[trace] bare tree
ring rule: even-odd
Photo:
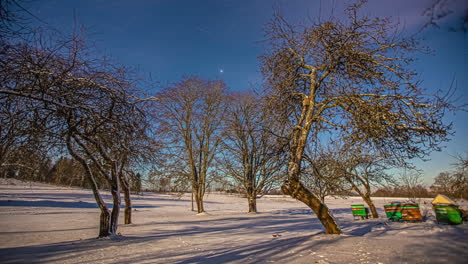
[[[31,145],[31,141],[28,135],[29,126],[28,121],[30,114],[21,106],[25,101],[19,100],[14,103],[10,101],[7,101],[0,97],[2,104],[0,104],[0,171],[15,165],[15,164],[11,162],[10,154],[16,150],[19,150],[22,146]],[[1,83],[5,82],[6,78],[2,78]]]
[[[26,101],[24,109],[31,113],[28,121],[32,124],[27,131],[31,136],[40,132],[44,142],[63,150],[64,145],[71,156],[83,166],[87,179],[91,184],[95,198],[101,211],[99,237],[116,234],[120,205],[120,178],[128,159],[130,142],[141,141],[146,135],[147,121],[138,104],[140,100],[135,97],[135,87],[129,79],[125,69],[115,67],[104,61],[86,59],[84,45],[78,37],[75,36],[68,40],[54,43],[46,43],[40,39],[33,39],[27,43],[19,41],[11,42],[2,42],[0,57],[2,85],[0,89],[0,96],[2,103],[15,105],[17,102]],[[109,186],[113,199],[112,213],[102,198],[96,181],[96,177],[103,177]]]
[[[452,187],[452,176],[450,172],[441,172],[434,178],[434,182],[430,187],[430,188],[433,192],[440,193],[445,195],[449,195],[453,192]]]
[[[465,199],[468,200],[468,167],[467,156],[463,157],[462,155],[458,155],[454,158],[458,159],[454,165],[455,167],[454,171],[442,172],[436,177],[435,176],[434,183],[430,187],[433,192],[441,193],[453,198]]]
[[[222,128],[223,116],[225,113],[225,103],[226,91],[225,84],[220,81],[208,81],[202,80],[196,77],[190,77],[162,90],[157,96],[158,102],[155,112],[160,128],[160,133],[168,140],[167,144],[169,151],[169,155],[179,157],[175,161],[179,163],[180,170],[180,175],[186,175],[190,180],[192,190],[197,206],[198,213],[204,212],[203,199],[206,190],[207,182],[210,173],[212,173],[212,166],[222,138]]]
[[[418,171],[414,170],[409,171],[409,173],[406,169],[400,176],[400,181],[406,195],[412,202],[416,202],[418,197],[420,197],[419,192],[420,188],[425,189],[423,185],[423,178],[422,174]]]
[[[342,175],[338,173],[334,165],[335,163],[331,162],[327,159],[323,159],[323,157],[318,157],[314,159],[306,159],[306,162],[302,170],[302,177],[301,177],[305,187],[318,196],[322,203],[325,203],[325,198],[328,196],[340,196],[345,195],[350,193],[350,188],[347,183],[343,179]]]
[[[257,212],[256,196],[268,191],[284,174],[284,155],[282,147],[275,134],[281,134],[281,124],[277,124],[273,114],[266,109],[262,99],[252,93],[244,93],[242,94],[234,94],[229,104],[226,117],[226,135],[223,146],[224,150],[223,164],[227,174],[244,190],[248,201],[249,212]],[[276,133],[271,133],[274,129]]]
[[[422,156],[437,148],[439,143],[446,140],[450,126],[442,122],[443,113],[449,105],[444,98],[427,96],[419,86],[416,73],[408,69],[407,65],[411,60],[410,54],[418,48],[416,41],[395,32],[397,28],[387,18],[373,18],[357,14],[364,1],[346,9],[347,19],[333,19],[308,26],[293,26],[277,13],[266,31],[271,47],[262,58],[263,72],[268,85],[271,89],[271,97],[277,106],[273,110],[283,113],[285,122],[291,122],[290,153],[288,168],[288,181],[282,187],[284,192],[303,202],[313,210],[325,227],[325,232],[329,234],[340,234],[341,230],[326,205],[313,193],[304,186],[300,179],[301,169],[305,150],[311,131],[318,133],[337,130],[360,142],[364,141],[378,151],[383,151],[401,159]]]
[[[21,5],[25,1],[17,0],[0,0],[0,39],[5,38],[9,38],[15,36],[17,36],[29,31],[27,23],[29,17],[34,16]]]
[[[373,218],[379,218],[378,213],[371,197],[372,186],[385,186],[389,183],[393,183],[394,179],[388,174],[385,171],[389,169],[387,165],[389,162],[384,156],[370,152],[363,152],[361,148],[358,153],[354,152],[344,163],[337,162],[343,171],[343,177],[351,186],[353,190],[357,192],[363,199],[369,207]]]
[[[453,197],[459,198],[460,199],[464,199],[468,200],[468,157],[465,152],[465,156],[460,155],[456,156],[457,160],[456,165],[455,163],[456,168],[455,172],[453,176],[454,180],[453,181],[453,191],[454,189]]]
[[[320,147],[319,152],[316,158],[311,160],[308,156],[304,159],[314,168],[315,172],[314,176],[318,177],[315,181],[320,181],[322,186],[329,190],[340,193],[345,193],[352,190],[361,196],[368,205],[374,218],[378,218],[378,214],[374,204],[371,198],[372,187],[379,186],[385,186],[388,184],[395,184],[396,182],[391,175],[385,171],[397,165],[395,162],[386,156],[379,153],[375,153],[372,149],[367,148],[357,142],[340,143],[336,142],[329,142],[327,147]],[[346,142],[346,138],[341,138],[342,141]]]

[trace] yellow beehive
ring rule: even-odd
[[[437,195],[431,203],[434,204],[455,204],[455,202],[446,196],[441,194]]]

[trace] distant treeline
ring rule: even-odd
[[[405,186],[385,187],[380,188],[375,191],[372,195],[372,196],[377,197],[399,197],[422,198],[431,198],[436,197],[437,193],[432,192],[425,187],[421,185],[420,185],[413,187],[409,188]]]
[[[21,153],[17,153],[18,160],[12,159],[8,161],[11,161],[0,168],[0,176],[4,178],[13,178],[24,181],[30,181],[46,183],[55,185],[75,187],[86,188],[91,188],[91,184],[85,175],[85,171],[81,165],[76,160],[66,157],[61,157],[54,162],[48,158],[35,153],[34,151],[28,150],[21,150]],[[139,174],[130,173],[129,175],[131,180],[131,191],[134,193],[140,193],[142,184],[141,181],[141,175]],[[108,184],[103,177],[96,177],[96,182],[99,188],[103,190],[109,190]],[[96,175],[99,175],[97,168],[92,168]]]

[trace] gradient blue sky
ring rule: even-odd
[[[261,79],[257,57],[261,55],[265,44],[262,29],[271,17],[274,6],[280,7],[285,16],[293,22],[308,19],[324,18],[333,13],[337,17],[343,14],[343,7],[350,1],[304,0],[281,0],[275,1],[259,0],[103,0],[42,0],[28,2],[24,6],[43,21],[33,20],[34,24],[56,28],[63,32],[69,32],[73,30],[75,22],[86,27],[88,39],[95,43],[99,53],[112,57],[115,62],[138,68],[143,75],[150,75],[162,85],[179,80],[182,76],[194,74],[207,78],[222,78],[232,90],[244,90],[259,84]],[[468,103],[468,56],[467,33],[462,31],[452,32],[448,28],[461,24],[456,19],[468,6],[468,1],[458,0],[448,0],[447,8],[454,12],[449,19],[441,20],[441,28],[432,28],[421,31],[418,36],[423,39],[423,43],[434,50],[434,55],[420,55],[414,67],[420,73],[425,87],[431,91],[439,89],[446,90],[454,80],[459,104]],[[390,16],[399,20],[409,35],[419,31],[427,20],[422,12],[435,1],[429,0],[396,0],[390,1],[370,0],[363,12],[377,16]],[[449,169],[454,160],[450,155],[468,152],[468,113],[460,112],[455,115],[449,114],[446,121],[454,123],[455,135],[442,152],[432,154],[428,162],[414,161],[424,172],[427,184],[441,171]]]

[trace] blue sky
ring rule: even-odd
[[[162,85],[179,80],[182,76],[195,74],[207,78],[222,78],[232,90],[244,90],[259,84],[261,79],[257,57],[262,54],[265,43],[262,29],[271,17],[273,6],[280,7],[287,18],[294,22],[309,18],[314,19],[331,15],[340,16],[347,1],[317,0],[280,0],[276,1],[260,0],[116,0],[42,0],[26,2],[25,7],[43,21],[31,20],[34,24],[52,27],[64,32],[72,31],[76,22],[87,27],[87,37],[97,48],[102,55],[111,56],[115,62],[138,68],[143,75],[150,75]],[[447,8],[453,12],[451,18],[440,21],[441,28],[428,28],[418,34],[425,44],[434,50],[434,55],[419,55],[414,67],[421,75],[424,87],[431,91],[439,89],[446,90],[453,80],[457,90],[458,104],[468,103],[468,55],[467,32],[451,32],[449,28],[460,23],[454,20],[468,7],[468,3],[461,0],[448,0]],[[434,2],[430,0],[394,1],[370,0],[363,12],[371,15],[382,16],[390,16],[400,21],[409,35],[419,31],[428,18],[423,15],[424,10]],[[442,152],[432,154],[428,162],[414,161],[424,172],[427,184],[441,171],[449,169],[454,160],[449,156],[468,151],[468,116],[466,112],[460,112],[455,115],[447,114],[446,121],[454,123],[456,134]]]

